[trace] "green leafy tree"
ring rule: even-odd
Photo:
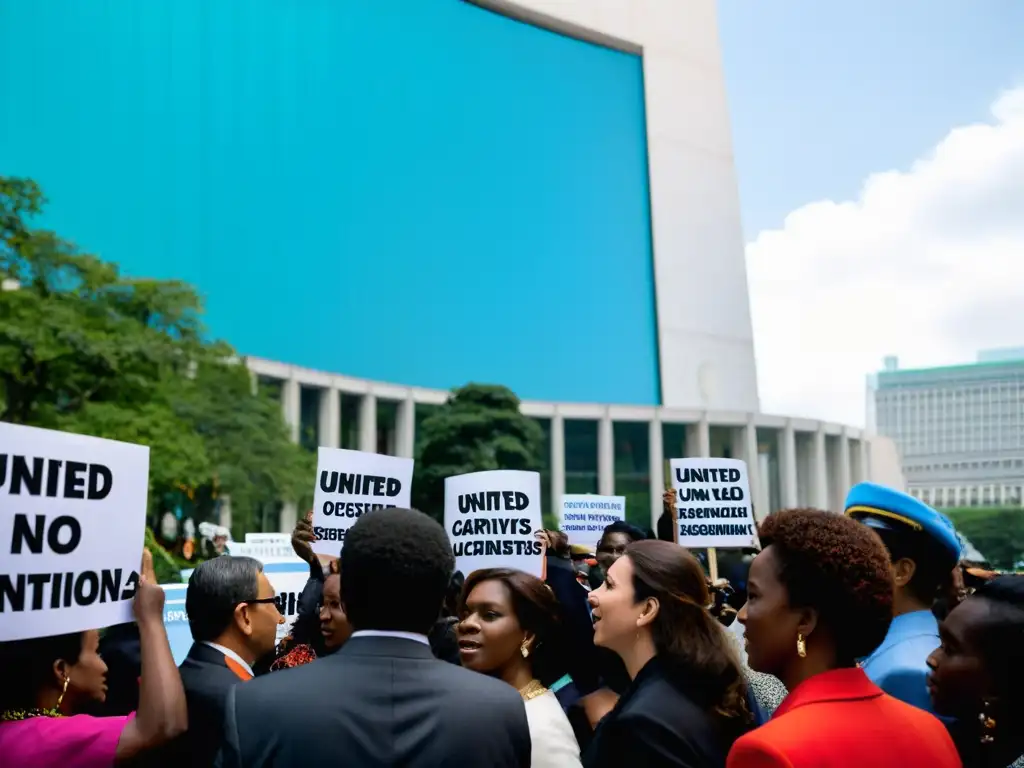
[[[962,508],[943,510],[950,518],[959,531],[970,541],[995,568],[1000,569],[1011,570],[1024,560],[1024,509],[1014,508]]]
[[[176,281],[125,278],[114,265],[79,251],[50,231],[33,228],[32,219],[42,212],[45,201],[37,185],[29,180],[0,176],[0,279],[6,281],[0,295],[0,420],[150,445],[150,507],[180,492],[209,499],[219,494],[231,495],[236,531],[252,530],[262,508],[281,499],[299,500],[311,494],[316,459],[290,442],[278,403],[266,392],[253,392],[250,376],[228,345],[203,339],[202,301],[192,286]]]
[[[445,478],[470,472],[499,469],[539,471],[542,461],[543,432],[538,424],[519,410],[520,400],[504,386],[469,384],[453,390],[446,402],[423,421],[412,490],[414,506],[439,520],[443,519]]]

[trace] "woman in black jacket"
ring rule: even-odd
[[[752,727],[753,719],[747,704],[746,687],[737,657],[721,625],[708,612],[710,597],[702,568],[689,552],[668,541],[634,541],[609,569],[604,584],[590,595],[597,645],[611,649],[622,659],[632,682],[612,711],[601,721],[583,759],[584,768],[618,768],[632,764],[653,768],[712,768],[723,765],[733,741]]]

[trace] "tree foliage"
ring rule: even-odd
[[[950,518],[958,530],[976,547],[992,566],[998,569],[1012,570],[1024,561],[1024,509],[1017,507],[1010,508],[962,508],[943,510]]]
[[[542,463],[543,432],[536,422],[519,411],[520,400],[504,386],[469,384],[452,391],[446,403],[434,411],[422,424],[413,485],[413,504],[419,509],[441,520],[443,516],[445,478],[470,472],[499,469],[539,471]]]
[[[290,442],[279,406],[267,392],[253,392],[250,375],[227,344],[206,341],[201,320],[202,302],[195,290],[183,282],[123,277],[115,265],[79,251],[54,233],[31,226],[46,202],[37,185],[29,180],[0,176],[0,278],[6,281],[0,296],[0,420],[116,439],[150,446],[150,504],[154,510],[172,493],[206,488],[208,498],[227,493],[231,498],[236,531],[251,530],[262,506],[283,499],[299,500],[311,493],[316,459]]]

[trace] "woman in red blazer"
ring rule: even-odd
[[[760,538],[763,549],[750,566],[747,603],[737,618],[744,623],[749,665],[752,669],[777,676],[790,692],[768,723],[738,739],[729,754],[726,768],[957,768],[961,767],[957,751],[943,724],[936,717],[893,698],[874,685],[856,665],[856,659],[869,655],[883,640],[891,622],[893,585],[887,552],[875,532],[847,517],[816,510],[786,510],[771,515],[762,523]]]

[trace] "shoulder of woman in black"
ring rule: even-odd
[[[642,670],[611,713],[602,720],[585,756],[584,768],[599,768],[635,764],[651,768],[710,768],[723,765],[733,738],[725,738],[709,713],[697,703],[686,681],[655,658]]]

